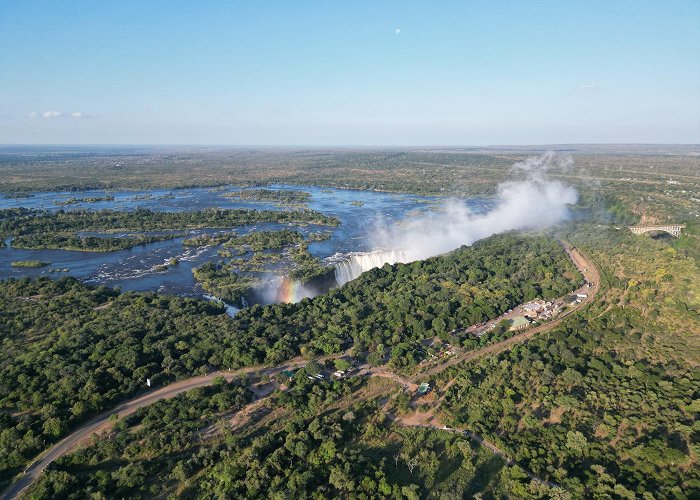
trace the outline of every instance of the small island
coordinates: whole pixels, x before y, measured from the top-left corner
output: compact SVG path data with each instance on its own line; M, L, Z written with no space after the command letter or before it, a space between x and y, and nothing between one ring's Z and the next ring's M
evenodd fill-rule
M24 260L22 261L15 261L11 262L11 267L34 268L38 268L47 266L52 263L38 260Z
M248 189L239 191L227 193L223 196L249 201L266 201L278 203L294 203L292 204L307 203L311 198L311 194L303 191L289 190L252 189Z
M62 206L73 205L81 203L95 203L105 201L114 201L114 196L108 196L80 197L82 198L73 197L66 200L57 200L53 203L58 206Z
M18 236L12 242L12 247L22 249L42 249L63 250L87 252L109 252L129 249L136 246L168 240L183 236L182 234L171 234L154 236L139 234L121 237L80 236L69 233L38 233L34 234Z

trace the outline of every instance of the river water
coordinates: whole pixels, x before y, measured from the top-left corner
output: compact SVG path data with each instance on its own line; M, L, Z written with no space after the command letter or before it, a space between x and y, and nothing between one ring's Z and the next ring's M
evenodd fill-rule
M191 296L205 296L192 276L192 269L209 260L219 261L216 247L184 247L180 238L135 247L131 249L104 253L55 250L25 250L8 247L0 248L0 279L25 276L73 276L88 283L119 287L123 290L145 290ZM402 220L436 208L443 199L435 197L367 191L347 190L309 186L289 186L277 185L265 189L287 189L303 191L312 194L307 207L338 218L342 222L338 227L330 228L320 226L292 227L304 233L322 230L332 231L330 240L312 243L309 248L312 254L323 259L338 260L343 254L374 251L372 236L377 225L397 224ZM159 211L189 211L210 208L245 208L283 210L293 208L269 202L245 201L223 195L241 189L235 187L168 190L124 191L37 192L22 198L0 197L0 209L17 207L38 208L50 210L101 209L129 210L144 208ZM114 200L63 205L55 203L74 198L96 197L113 196ZM491 208L491 201L483 199L464 200L473 212L484 212ZM20 268L11 266L12 261L38 260L52 263L44 268ZM237 228L238 233L267 229L281 229L286 225L267 223ZM159 272L155 267L165 263L172 258L180 259L180 264ZM190 231L188 235L217 232L221 230L202 229ZM68 272L50 272L64 269Z

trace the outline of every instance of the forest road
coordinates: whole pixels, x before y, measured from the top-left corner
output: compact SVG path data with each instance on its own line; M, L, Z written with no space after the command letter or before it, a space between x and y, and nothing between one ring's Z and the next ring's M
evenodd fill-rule
M48 465L91 437L95 433L100 432L111 425L110 417L117 415L122 418L134 413L139 409L159 401L172 398L191 389L212 385L217 377L223 377L228 380L250 373L261 375L270 375L278 372L303 366L310 361L302 358L295 358L283 364L274 367L253 366L231 371L219 371L176 382L144 394L126 402L95 417L78 428L38 457L25 471L21 478L16 481L0 494L0 500L17 499L23 491L36 481ZM565 250L591 287L587 290L588 296L579 306L572 309L557 319L526 331L508 339L453 358L435 368L419 374L419 376L431 375L450 366L492 353L501 352L536 335L558 326L566 317L592 301L600 286L600 277L597 269L590 260L576 248L566 242L562 241ZM380 376L390 378L415 390L415 384L391 372L379 369L362 366L360 375ZM327 358L338 357L338 355L329 355L317 359L320 361ZM448 389L452 382L441 390ZM346 355L348 351L339 355Z
M105 429L111 425L110 418L117 414L120 419L130 415L139 409L150 405L161 400L170 399L182 393L195 388L212 385L217 377L223 377L229 381L237 377L250 373L256 373L260 375L268 375L305 365L309 361L296 357L283 365L272 367L253 366L231 371L219 371L176 382L138 397L100 414L81 426L49 449L29 466L25 471L22 477L0 494L0 500L8 500L18 498L24 490L36 480L50 463L64 455L80 444L90 439L92 435Z

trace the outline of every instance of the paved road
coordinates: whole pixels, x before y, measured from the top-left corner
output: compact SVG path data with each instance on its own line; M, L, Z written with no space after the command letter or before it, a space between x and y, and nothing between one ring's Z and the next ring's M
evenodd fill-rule
M230 381L234 378L249 373L256 373L260 375L270 374L307 364L307 360L297 358L280 366L272 367L252 366L233 371L226 371L216 372L180 381L147 393L99 415L80 427L53 446L36 460L31 466L26 469L23 476L0 495L0 500L6 500L18 498L22 491L35 481L50 463L67 453L78 445L90 439L93 434L111 426L110 417L115 414L122 418L132 414L139 409L161 400L170 399L182 393L198 387L203 387L211 385L217 377L223 377Z
M271 374L305 365L309 361L302 358L296 358L282 365L272 367L254 366L226 372L216 372L180 381L142 395L99 415L74 431L44 453L26 469L22 477L0 495L0 500L15 499L40 476L44 469L52 462L87 440L95 433L110 426L109 418L117 413L121 419L140 409L161 400L173 398L179 394L195 388L211 385L215 378L222 376L229 380L244 374L253 373L260 375ZM579 308L575 308L563 315L558 319L528 330L511 338L453 358L439 366L420 374L422 376L433 374L450 366L492 353L500 352L535 335L554 328L569 314L576 312ZM583 304L590 303L599 289L599 275L597 270L589 259L567 243L563 242L566 251L587 280L594 284ZM363 365L357 374L390 378L415 390L416 384L394 373L381 368L373 368ZM501 456L505 457L504 453L482 437L472 434L471 437ZM344 354L325 356L317 360L321 361L327 359L347 355L347 350ZM448 389L451 383L442 390ZM460 431L467 434L471 431ZM543 481L533 476L536 480Z

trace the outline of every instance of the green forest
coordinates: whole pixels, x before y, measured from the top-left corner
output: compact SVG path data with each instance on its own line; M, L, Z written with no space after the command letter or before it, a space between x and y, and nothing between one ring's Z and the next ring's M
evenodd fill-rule
M464 364L440 375L445 381L457 375L457 383L449 388L444 404L445 418L451 425L467 427L495 441L527 469L561 485L576 498L696 498L700 491L700 475L697 464L700 422L700 348L696 339L700 326L700 285L696 283L697 263L675 251L671 243L610 228L581 224L569 227L565 236L593 255L600 266L603 289L601 299L548 334L475 364Z
M255 305L242 311L235 319L241 329L251 333L256 347L245 354L249 363L274 362L289 357L298 338L304 345L304 353L336 353L343 343L351 341L358 352L369 351L374 360L388 349L435 336L449 337L449 331L495 317L520 303L537 297L552 298L569 292L581 283L580 275L556 241L545 237L505 234L483 240L470 247L463 247L443 257L437 257L409 264L399 264L369 271L347 284L326 294L294 304L279 304L263 307ZM234 349L223 353L225 362L240 355Z
M520 302L538 296L554 296L572 289L580 278L558 243L546 237L511 235L496 236L444 256L406 265L401 264L377 269L328 294L294 304L247 307L232 320L216 304L150 293L119 293L104 287L90 288L71 278L5 281L0 289L0 324L4 349L0 352L1 470L16 471L31 457L83 420L144 388L146 376L159 386L177 379L218 368L234 368L264 363L277 363L301 354L339 353L344 343L354 342L354 351L374 359L411 341L441 335L458 326L492 317Z
M139 497L175 495L196 498L389 498L401 499L440 498L456 499L480 493L489 497L543 498L552 492L548 486L531 484L522 469L506 467L504 462L458 435L395 426L382 411L382 400L396 397L396 387L359 378L333 382L310 382L307 378L308 370L299 370L287 391L274 393L246 423L245 427L233 429L231 422L247 396L235 381L228 384L222 380L210 388L193 390L170 401L159 402L115 423L110 439L100 439L91 446L59 460L32 489L29 496L33 498L82 498L92 495Z

